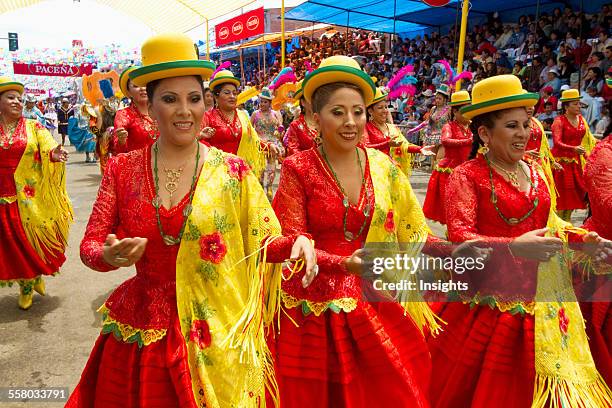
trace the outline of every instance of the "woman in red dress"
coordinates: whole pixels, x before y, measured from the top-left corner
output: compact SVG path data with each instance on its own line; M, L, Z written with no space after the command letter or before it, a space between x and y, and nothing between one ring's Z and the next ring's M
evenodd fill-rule
M587 219L582 228L596 232L604 238L612 240L612 138L608 135L605 139L598 143L589 157L584 172L584 180L590 203L591 217ZM612 388L612 306L610 302L595 301L587 303L581 303L582 310L586 321L587 334L589 338L589 343L596 365L608 384ZM596 285L601 289L606 285L610 286L609 274L612 270L608 265L595 265L595 274L607 272L605 276L590 276L602 285Z
M303 98L302 85L303 80L297 84L297 90L294 95L294 100L299 100L301 109L300 115L296 120L292 121L288 128L284 138L286 140L287 156L288 157L294 154L314 147L317 142L317 133L316 125L313 118L312 105Z
M216 99L216 107L206 112L202 122L202 137L201 141L228 153L235 154L244 159L251 167L259 178L262 174L267 162L266 153L269 148L275 155L280 155L281 151L273 144L266 143L259 138L246 112L238 109L236 104L240 82L231 71L221 70L215 74L209 85Z
M20 285L19 307L25 310L31 308L34 291L45 296L45 286L42 277L56 274L66 259L64 255L69 226L72 221L72 208L65 189L65 163L68 154L53 138L45 127L35 120L22 118L23 106L21 100L24 86L8 77L0 77L0 238L0 286L12 286L15 282Z
M556 206L560 217L567 221L571 220L571 214L574 209L586 209L586 193L583 178L583 170L586 158L594 146L595 140L591 133L588 125L580 113L580 95L577 90L571 89L563 92L561 99L563 113L555 119L552 126L553 144L552 153L557 163L561 165L562 169L553 171L556 189L559 195Z
M122 72L120 79L120 88L123 94L130 98L130 105L126 108L117 111L114 121L115 135L116 140L114 142L111 151L113 154L124 153L150 146L154 143L159 134L157 126L148 113L148 100L145 87L136 86L129 78L129 73L133 71L137 67L131 67Z
M322 141L319 147L297 153L283 161L279 186L273 204L285 235L309 233L315 241L320 273L308 288L302 287L300 273L291 276L282 285L284 312L279 315L279 328L269 337L277 372L282 407L429 407L426 396L430 369L429 358L420 328L434 317L424 301L411 304L418 311L408 317L400 304L390 301L370 302L362 292L365 282L359 277L363 245L367 242L424 242L428 235L426 223L408 180L387 156L374 149L360 147L359 142L366 126L366 106L374 98L375 86L352 58L334 55L326 60L304 80L304 98L311 103Z
M459 91L452 94L449 106L451 106L451 114L454 120L444 125L442 130L441 143L445 150L445 157L439 161L435 167L430 178L426 195L423 207L423 212L427 218L438 222L442 224L446 224L446 214L445 210L446 200L446 188L449 176L457 166L461 164L467 160L472 146L472 133L469 127L469 120L465 119L460 113L459 108L470 103L470 97L468 91Z
M152 114L159 125L160 136L152 146L115 157L110 160L81 245L81 258L87 266L101 272L136 265L136 275L119 286L102 305L103 327L78 384L67 403L67 407L141 408L154 407L256 407L265 396L263 365L252 366L250 354L243 356L241 351L255 343L228 345L225 333L234 326L248 304L254 307L253 322L242 333L251 341L256 340L247 332L254 329L265 347L263 326L256 324L263 319L260 292L254 288L256 276L250 273L257 257L243 258L258 251L264 236L275 236L281 229L259 183L242 159L197 142L204 106L202 81L211 75L215 65L208 61L198 60L191 39L185 35L165 34L148 39L142 47L143 60L152 62L129 74L137 86L146 86ZM274 240L277 259L303 252L308 262L306 284L313 278L314 252L308 238L295 236ZM256 345L252 351L263 357L270 352ZM179 61L168 60L170 55Z
M374 100L367 110L369 120L366 125L366 129L362 141L363 145L368 148L375 148L394 159L394 160L406 175L410 175L412 167L412 157L414 154L435 155L431 150L432 146L423 147L412 144L406 140L404 136L401 132L390 120L389 115L387 95L378 87Z
M439 317L447 323L440 335L429 340L433 369L430 393L433 407L472 408L489 407L493 401L503 401L503 407L514 408L560 406L611 406L612 393L602 380L591 358L579 308L575 299L558 293L573 293L571 286L559 286L555 279L560 273L560 256L555 254L562 249L562 240L554 236L543 236L551 229L559 232L572 226L559 220L551 210L551 201L545 178L534 162L523 161L529 132L529 120L524 107L536 105L538 94L524 92L519 79L512 75L499 75L478 82L472 90L472 104L461 109L462 116L471 120L475 148L480 146L478 156L454 169L448 182L446 215L449 239L455 243L479 238L495 250L484 268L453 276L467 281L471 287L459 297L463 302L446 303L439 311ZM560 297L542 297L541 291L552 290ZM585 240L598 240L597 234L587 234ZM570 276L567 268L562 271Z

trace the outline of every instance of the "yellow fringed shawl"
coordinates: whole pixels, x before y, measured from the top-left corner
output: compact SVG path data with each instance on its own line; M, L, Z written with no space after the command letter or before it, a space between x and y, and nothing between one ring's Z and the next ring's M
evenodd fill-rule
M559 236L565 244L563 250L548 261L539 263L534 310L535 324L535 365L536 375L532 408L563 408L567 407L590 408L612 407L612 393L596 368L589 347L583 317L572 286L571 259L572 255L568 248L567 232L582 234L587 232L575 227L559 218L551 205L547 225L550 236ZM543 170L539 168L540 176L545 180L547 187L551 190Z
M580 156L580 161L582 169L585 167L587 158L591 153L597 143L597 139L593 135L590 130L590 128L585 119L580 114L579 118L583 121L585 128L585 133L581 141L581 146L585 149L586 153Z
M366 241L366 246L379 243L385 243L384 248L392 258L397 254L406 254L411 257L418 257L430 232L423 213L406 175L397 168L387 156L375 149L368 148L366 151L369 159L376 203ZM437 318L417 291L403 291L397 299L421 330L427 328L433 333L437 332L440 328ZM394 271L390 271L383 278L388 281L395 282L403 280L410 280L415 281L416 276Z
M21 222L29 242L43 261L47 261L45 252L63 252L67 244L70 225L73 220L73 211L65 186L65 163L50 162L50 153L58 144L46 129L37 124L35 120L21 119L25 121L25 130L27 138L27 145L14 174L17 193L17 200Z
M236 110L241 124L242 133L241 138L237 152L237 155L246 161L254 172L255 176L259 179L266 165L266 154L262 149L260 139L256 131L253 127L246 113L240 110Z
M176 285L178 310L182 332L186 341L194 395L198 405L214 408L239 407L244 408L265 407L265 387L276 397L277 391L271 356L267 347L264 329L272 320L280 305L279 293L281 278L281 265L266 264L267 241L262 249L262 241L267 237L280 236L281 227L256 177L242 159L211 147L207 156L194 194L193 205L181 243L177 259Z
M612 393L596 368L590 351L583 318L573 290L568 249L566 244L564 250L546 262L539 264L535 308L535 362L536 376L532 408L557 408L572 407L589 408L612 407ZM581 232L563 221L551 211L547 225L553 234L558 234L567 245L567 231Z
M390 155L404 174L408 177L410 177L414 160L414 155L408 151L409 146L415 146L407 141L397 126L389 123L390 137L392 141L398 140L401 141L401 145L397 147L390 147Z
M541 132L542 136L539 152L539 154L541 161L541 167L544 172L550 191L551 205L556 212L556 201L558 194L555 185L551 165L555 160L550 149L547 136L541 123L536 117L532 117L532 121L537 125Z

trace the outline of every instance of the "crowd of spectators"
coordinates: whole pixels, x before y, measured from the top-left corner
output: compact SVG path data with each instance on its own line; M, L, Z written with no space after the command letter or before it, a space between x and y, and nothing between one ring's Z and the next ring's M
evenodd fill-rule
M504 23L497 13L491 15L486 23L469 27L465 48L464 69L474 73L473 82L464 84L468 89L479 80L499 74L513 74L518 76L527 90L540 93L541 99L537 107L537 115L541 115L547 128L560 108L558 101L562 91L569 88L579 89L583 97L583 114L593 129L601 122L609 121L606 105L612 98L612 90L605 85L605 78L612 78L612 38L610 34L612 22L612 5L606 3L597 14L588 15L568 7L555 9L550 13L543 12L539 15L521 15L515 23ZM395 38L391 42L382 34L359 30L331 30L319 37L304 36L287 56L287 63L291 65L299 78L304 76L309 66L315 69L322 59L337 54L354 56L370 76L377 77L377 86L385 86L397 71L407 64L412 64L417 78L417 96L392 102L397 121L416 122L422 120L432 103L435 90L449 78L437 60L444 59L455 67L459 30L452 26L446 35L435 33L410 39ZM265 76L257 59L251 58L244 73L249 72L248 83L258 85L270 80L279 69L280 51L273 48L267 57L271 59Z

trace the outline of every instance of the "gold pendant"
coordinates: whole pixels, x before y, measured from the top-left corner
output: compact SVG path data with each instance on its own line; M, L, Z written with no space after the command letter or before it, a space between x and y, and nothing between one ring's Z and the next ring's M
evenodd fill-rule
M167 191L172 199L173 194L178 188L178 183L180 179L183 169L179 168L177 169L164 169L166 176L167 182L166 180L165 187L166 191Z
M508 221L509 224L514 225L518 224L519 222L520 221L516 218L509 218Z

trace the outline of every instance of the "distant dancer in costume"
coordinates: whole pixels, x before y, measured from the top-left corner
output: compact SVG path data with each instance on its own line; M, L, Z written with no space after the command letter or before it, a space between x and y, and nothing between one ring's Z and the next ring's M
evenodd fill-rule
M119 82L121 91L124 95L130 99L130 105L123 109L117 111L114 120L114 128L115 136L111 150L114 154L128 152L150 146L154 143L159 134L156 123L150 118L148 110L148 101L146 88L137 86L129 79L129 73L138 67L131 67L122 72Z
M452 119L449 106L447 105L451 91L450 87L446 84L441 84L439 88L436 91L434 102L434 106L430 109L428 123L423 140L423 144L427 146L432 145L435 147L431 150L436 154L435 158L431 158L432 170L436 162L440 160L444 155L444 149L441 144L442 128Z
M62 98L60 107L57 112L58 122L58 132L61 136L62 141L61 143L63 147L65 145L66 137L68 134L68 122L70 117L74 116L74 108L70 104L68 98Z
M94 163L97 161L95 157L96 140L96 136L91 130L97 131L98 114L92 106L87 101L74 113L76 114L68 119L68 136L72 145L76 148L77 152L85 152L86 156L85 163Z
M31 308L34 291L45 296L45 287L42 275L56 275L66 259L64 253L67 242L69 228L73 218L72 208L65 187L65 165L68 155L54 140L48 131L38 121L23 118L21 96L24 90L23 84L6 77L0 77L0 238L0 287L19 283L20 291L18 306L25 310Z
M412 168L412 158L414 154L435 155L432 151L433 146L426 146L422 147L408 142L402 133L392 122L389 117L388 100L387 95L382 89L377 88L374 100L367 110L368 116L368 120L362 142L365 147L376 149L391 157L406 175L410 176Z
M450 104L453 120L445 125L442 130L441 143L445 150L444 158L439 161L435 167L430 178L423 207L423 212L427 218L442 224L446 224L446 207L447 199L452 201L452 197L447 198L446 194L446 188L450 175L456 167L465 162L469 156L472 144L472 133L469 127L469 120L463 117L460 112L460 107L471 104L470 97L468 91L459 91L452 94Z
M251 116L251 122L259 136L260 140L270 145L276 145L275 151L279 151L278 155L269 150L267 156L267 163L262 175L262 185L268 197L271 201L273 197L273 185L276 174L276 170L279 158L283 156L285 151L281 141L279 129L282 129L282 125L283 121L282 116L279 112L272 109L272 102L273 96L268 88L264 88L259 95L259 109L253 112Z
M580 112L580 95L577 89L564 90L561 98L563 113L555 119L552 126L553 144L552 153L556 161L563 169L553 171L555 183L559 196L557 202L557 211L564 220L569 221L573 210L586 208L586 194L583 177L583 170L587 157L595 145L596 140L591 133L588 125Z
M301 109L300 116L289 125L284 137L286 143L287 153L287 157L299 152L310 149L316 145L318 141L318 133L313 116L312 107L309 102L304 99L302 87L303 80L298 82L297 89L294 95L294 100L298 101Z

